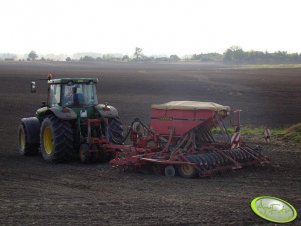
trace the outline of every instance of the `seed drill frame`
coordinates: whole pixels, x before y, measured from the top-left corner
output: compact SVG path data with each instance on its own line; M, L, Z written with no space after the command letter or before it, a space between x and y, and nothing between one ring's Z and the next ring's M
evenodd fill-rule
M239 131L240 111L236 111L234 115L234 121L236 121L236 132L231 139L224 124L223 119L229 115L230 109L229 107L213 103L189 101L173 101L168 103L159 105L152 105L151 112L151 121L149 127L145 126L139 119L135 119L131 125L127 135L133 144L112 147L112 145L108 145L108 148L116 148L117 152L115 158L110 162L113 167L117 167L121 169L136 169L151 168L156 174L163 174L167 176L173 176L177 173L184 177L189 178L197 176L210 176L217 172L220 172L231 169L238 169L250 165L265 165L270 162L269 158L265 157L258 148L253 148L241 141ZM215 127L216 133L211 132Z

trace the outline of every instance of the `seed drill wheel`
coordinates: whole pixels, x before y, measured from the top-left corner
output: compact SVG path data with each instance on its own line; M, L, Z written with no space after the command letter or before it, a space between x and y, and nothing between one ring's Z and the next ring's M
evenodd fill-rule
M80 161L83 163L89 163L91 160L91 152L89 150L89 145L87 144L83 144L80 146L79 153Z
M53 115L49 115L43 120L40 132L40 138L41 152L44 159L49 162L56 162L67 161L73 159L74 155L73 140L73 133L71 125L69 121L64 121L59 119Z
M23 155L33 155L37 153L38 151L38 145L32 145L28 143L27 135L24 128L24 125L21 124L19 127L18 132L18 149L20 154Z
M177 168L180 175L181 176L185 178L192 178L197 176L197 172L198 173L196 168L191 165L187 164L184 164L177 167Z
M169 165L165 167L164 171L164 175L170 177L176 176L174 175L176 174L175 167L173 165Z

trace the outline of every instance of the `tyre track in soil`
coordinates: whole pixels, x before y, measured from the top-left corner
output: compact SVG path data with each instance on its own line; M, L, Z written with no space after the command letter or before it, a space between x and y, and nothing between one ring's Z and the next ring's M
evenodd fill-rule
M252 198L261 195L271 195L283 198L291 203L300 211L301 207L301 185L300 164L301 158L300 151L297 147L276 145L266 146L267 155L272 157L274 163L271 167L256 169L251 168L235 172L229 172L211 179L203 179L187 180L180 178L170 178L132 173L120 173L105 164L82 165L78 163L60 164L47 164L39 156L26 158L18 155L16 149L16 130L19 118L23 116L30 116L34 110L44 98L44 94L40 91L35 96L28 94L29 82L34 78L44 76L50 69L58 73L74 74L79 77L82 73L93 76L99 75L100 69L103 73L105 86L99 86L104 99L113 99L113 104L125 115L123 119L127 122L138 115L147 120L148 116L149 104L153 102L164 102L170 98L199 98L199 93L194 91L201 87L205 90L207 83L199 85L194 84L195 78L188 79L186 85L190 87L190 91L185 93L182 86L183 77L179 77L175 80L171 80L173 75L188 77L196 71L200 74L215 73L216 79L229 79L245 86L243 78L232 80L230 75L221 78L219 72L212 68L195 66L189 67L177 66L171 69L169 65L142 66L138 65L74 65L56 64L40 65L10 65L3 67L0 63L0 107L2 114L0 129L1 144L0 157L0 224L5 225L84 225L220 225L271 225L255 216L249 209L249 204ZM225 93L217 91L215 96L211 96L215 90L211 90L206 96L216 99L223 99ZM141 103L129 108L128 103L129 97L135 103ZM294 77L297 72L287 70L280 73L286 73ZM155 74L150 78L140 78L146 74ZM138 89L145 83L149 84L146 89ZM121 85L117 86L116 79L121 79ZM46 89L45 85L41 84L38 89ZM133 75L136 81L127 81ZM301 223L299 217L294 225ZM212 89L222 87L215 84ZM243 72L232 71L239 74L243 76ZM261 91L255 89L255 96ZM247 104L255 104L249 99ZM118 91L112 94L112 88ZM292 104L299 100L292 99ZM173 84L171 88L167 88L169 84ZM258 119L250 117L254 122ZM276 89L272 87L271 94ZM14 87L10 84L15 81ZM233 101L227 96L229 102Z

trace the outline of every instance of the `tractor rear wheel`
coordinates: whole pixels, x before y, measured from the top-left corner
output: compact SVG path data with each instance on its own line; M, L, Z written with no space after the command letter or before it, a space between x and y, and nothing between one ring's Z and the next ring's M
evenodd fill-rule
M187 164L182 164L184 165L180 165L177 167L179 175L185 178L192 178L197 176L197 169L191 165Z
M109 121L108 130L110 142L116 144L122 144L124 139L123 133L123 129L122 124L119 118L117 117L115 118L110 118Z
M39 136L38 132L34 129L31 129L38 126L39 128L39 124L38 120L33 120L37 118L32 117L34 118L29 118L27 119L26 124L22 122L19 126L18 131L18 149L20 154L25 156L34 155L38 153L39 143L37 142L30 143L30 141L29 136L34 137ZM34 134L27 134L31 132Z
M68 161L74 158L73 134L71 125L69 121L64 121L59 119L53 115L49 115L43 120L40 132L40 140L41 152L44 159L49 162L57 162Z

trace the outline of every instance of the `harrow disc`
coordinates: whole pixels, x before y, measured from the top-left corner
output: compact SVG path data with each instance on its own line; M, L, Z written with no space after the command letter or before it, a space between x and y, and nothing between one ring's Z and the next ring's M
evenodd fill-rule
M186 156L187 160L192 163L194 163L200 168L199 172L202 169L206 171L207 170L219 170L220 166L222 171L224 167L230 167L234 164L233 160L238 163L245 163L254 159L253 154L254 156L261 155L255 150L251 149L246 150L239 148L236 149L229 150L225 150L224 149L223 154L215 151L208 151L207 153L195 154ZM189 175L188 168L189 167L185 168L178 167L178 171L182 176L187 177L185 174ZM197 168L192 167L197 171L198 171ZM189 171L193 172L192 171L192 169L189 169ZM187 169L187 172L184 170Z
M208 153L208 155L207 155L209 160L209 164L211 168L214 167L215 163L214 158L212 154L213 153Z
M205 168L208 169L209 169L209 158L207 154L203 154L203 157L201 154L200 158L203 160Z
M202 167L206 165L206 163L204 159L199 155L195 156L197 157L197 162L196 163L200 164L198 165Z

